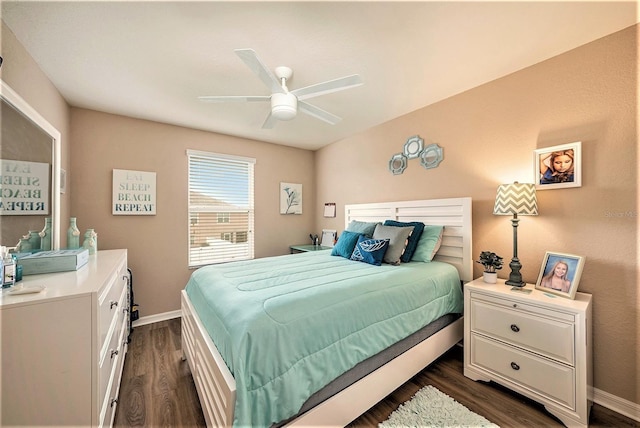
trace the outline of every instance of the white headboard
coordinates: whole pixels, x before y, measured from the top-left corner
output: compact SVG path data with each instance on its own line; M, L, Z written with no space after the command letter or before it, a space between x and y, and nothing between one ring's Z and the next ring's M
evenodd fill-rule
M421 221L426 225L444 225L443 242L435 257L435 260L449 263L455 266L458 270L462 281L467 282L473 280L472 239L472 222L471 201L470 197L458 198L408 201L356 204L345 205L345 229L352 220L371 222L383 222L388 219L405 222Z

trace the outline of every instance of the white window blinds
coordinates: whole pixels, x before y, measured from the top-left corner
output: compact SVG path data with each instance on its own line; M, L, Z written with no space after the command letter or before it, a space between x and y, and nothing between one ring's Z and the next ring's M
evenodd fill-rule
M210 264L249 259L254 258L254 171L255 159L188 150L189 178L189 266L194 267Z

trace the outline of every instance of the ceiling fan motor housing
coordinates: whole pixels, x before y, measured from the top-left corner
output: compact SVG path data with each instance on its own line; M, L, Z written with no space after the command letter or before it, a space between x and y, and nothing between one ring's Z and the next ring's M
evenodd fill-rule
M296 115L297 111L297 100L296 96L290 93L274 93L271 97L271 101L272 115L280 120L289 120L293 119Z

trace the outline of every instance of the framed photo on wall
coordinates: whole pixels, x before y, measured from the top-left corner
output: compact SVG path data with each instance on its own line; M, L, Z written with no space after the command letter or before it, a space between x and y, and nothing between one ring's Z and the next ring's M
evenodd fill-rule
M571 299L575 298L584 264L585 258L582 256L560 253L550 252L547 251L545 255L535 287L536 289Z
M575 142L567 144L534 150L534 158L533 162L534 176L534 181L536 190L556 189L561 188L581 187L581 177L582 173L581 162L581 142Z

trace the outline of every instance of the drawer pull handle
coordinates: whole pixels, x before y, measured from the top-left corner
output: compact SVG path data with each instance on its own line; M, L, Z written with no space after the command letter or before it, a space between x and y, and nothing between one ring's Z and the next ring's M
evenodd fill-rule
M510 324L512 325L510 327L513 332L519 332L520 330L518 326L514 324Z
M110 406L111 407L112 407L117 404L118 400L114 398L115 399L111 399Z
M113 309L114 305L116 307L118 306L118 302L116 301L110 301L110 309Z
M114 355L118 355L118 351L117 349L115 350L111 350L111 358L115 357L114 356Z
M510 363L512 369L515 370L519 370L520 368L520 367L517 363L513 362Z

